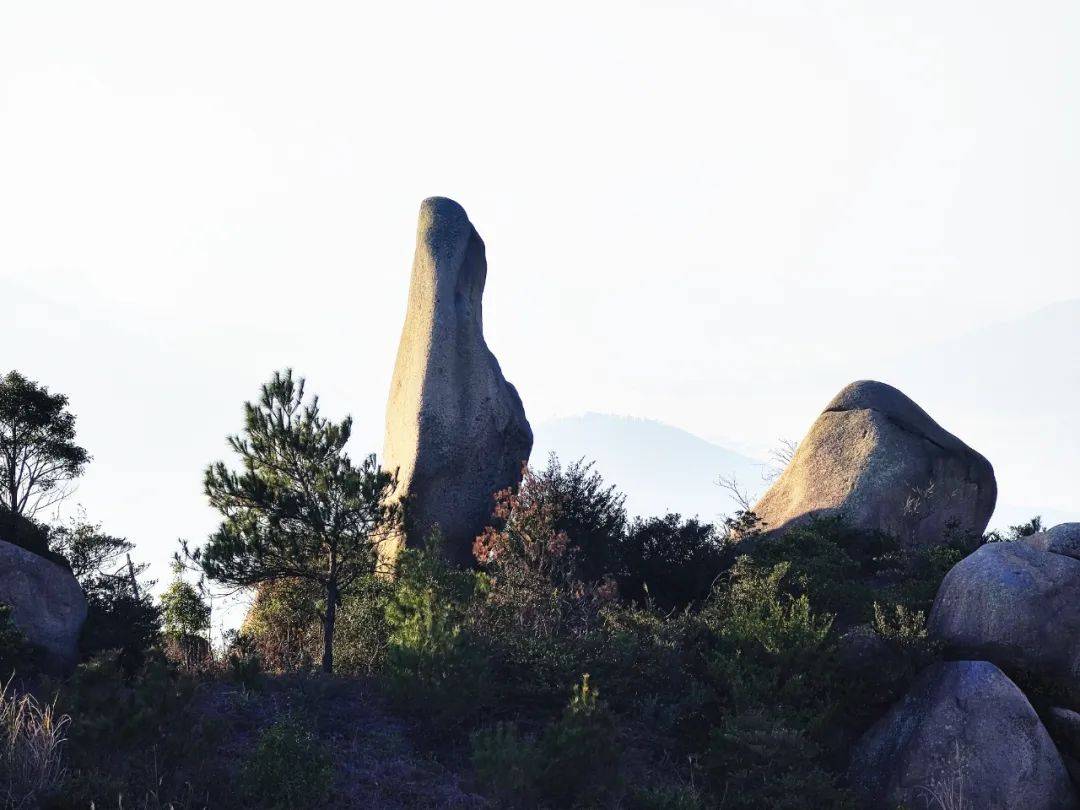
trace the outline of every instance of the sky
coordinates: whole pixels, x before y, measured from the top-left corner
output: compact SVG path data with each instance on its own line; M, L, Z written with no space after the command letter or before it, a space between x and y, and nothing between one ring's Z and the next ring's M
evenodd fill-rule
M589 411L648 417L760 456L779 437L799 436L838 388L906 356L1049 305L1080 298L1080 6L1074 2L663 2L487 3L35 2L0 4L0 362L67 394L93 462L74 499L109 530L133 538L149 559L164 561L179 536L199 542L217 523L200 492L204 466L229 455L224 438L241 427L241 405L275 369L291 366L307 377L329 414L355 417L354 456L381 449L385 401L405 304L419 201L434 194L462 202L488 246L485 335L534 422ZM949 392L928 390L919 401L932 413ZM965 413L952 411L946 426L964 438Z

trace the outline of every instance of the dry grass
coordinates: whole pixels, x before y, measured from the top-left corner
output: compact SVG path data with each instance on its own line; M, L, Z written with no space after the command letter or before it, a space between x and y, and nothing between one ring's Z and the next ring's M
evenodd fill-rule
M13 689L10 680L0 691L0 786L3 793L4 806L14 808L36 807L40 799L57 791L65 775L61 753L66 740L65 730L71 719L66 715L56 716L54 704L41 703L30 694L20 694Z
M927 807L931 810L969 810L970 804L965 800L964 791L965 763L961 755L959 742L955 742L952 765L952 771L944 774L939 778L932 778L921 790L926 799Z

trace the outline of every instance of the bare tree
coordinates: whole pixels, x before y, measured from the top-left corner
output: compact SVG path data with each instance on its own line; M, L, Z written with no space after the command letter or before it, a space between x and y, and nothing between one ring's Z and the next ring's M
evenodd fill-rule
M781 439L778 446L774 447L769 454L770 462L762 474L763 481L772 482L779 477L789 465L793 459L798 447L798 442L790 439Z
M734 475L727 477L720 475L716 481L716 485L727 491L742 512L752 512L753 500L756 500L756 494L752 495L740 485Z

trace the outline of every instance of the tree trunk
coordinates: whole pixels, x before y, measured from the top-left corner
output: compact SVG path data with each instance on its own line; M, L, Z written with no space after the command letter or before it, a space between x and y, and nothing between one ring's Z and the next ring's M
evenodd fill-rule
M322 670L329 675L333 670L333 640L336 615L336 608L338 597L337 585L334 580L327 584L327 602L324 623L324 649L322 663Z

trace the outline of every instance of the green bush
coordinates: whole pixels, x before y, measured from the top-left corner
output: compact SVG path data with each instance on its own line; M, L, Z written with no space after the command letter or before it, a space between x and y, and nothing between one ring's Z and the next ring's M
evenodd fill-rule
M702 523L695 518L684 520L677 513L661 517L634 520L619 543L619 591L622 598L641 603L651 600L660 610L683 609L699 603L708 596L715 580L731 563L731 554L713 525Z
M620 573L620 546L626 531L625 497L612 486L606 484L591 462L579 460L564 467L554 453L549 456L545 469L535 471L528 470L517 493L520 510L526 512L545 511L553 517L552 528L555 534L562 534L568 541L568 559L573 561L573 576L587 582L594 582Z
M872 617L872 604L883 580L897 573L903 566L901 548L896 540L884 534L855 531L839 517L818 517L803 525L793 527L778 537L771 537L755 542L749 556L740 560L741 565L762 571L770 570L782 562L790 568L784 584L784 590L794 596L806 596L817 610L835 614L843 625L870 621Z
M390 627L387 614L388 604L393 592L393 585L384 578L370 575L359 580L344 596L337 614L335 668L338 673L365 676L376 674L385 664L389 649Z
M312 669L321 658L323 641L322 623L319 616L321 601L325 597L314 585L301 579L287 578L262 583L257 587L255 599L242 624L241 634L250 642L267 671L282 673L301 672Z
M523 737L511 724L503 723L472 735L473 763L478 778L495 800L510 806L530 805L555 808L578 807L594 807L618 790L620 753L613 719L586 674L575 688L570 702L561 717L547 726L539 738Z
M333 779L332 763L328 753L312 732L295 717L287 716L278 720L261 733L254 750L245 763L241 772L240 785L244 796L256 806L273 810L298 810L321 807L329 795Z
M474 732L471 737L472 761L477 777L487 796L501 806L513 806L514 802L519 802L535 798L537 777L542 767L539 749L534 739L522 736L513 723L501 722L490 727Z
M741 558L724 587L718 590L701 618L716 636L716 645L708 659L709 674L727 704L738 711L780 699L801 708L813 705L820 699L821 684L813 677L815 662L820 659L832 626L833 616L814 613L806 594L795 597L783 591L782 586L791 569L788 563L780 563L765 573L745 563L747 558Z
M229 791L228 780L222 777L218 763L207 756L223 732L216 718L195 711L193 705L197 683L192 677L179 672L159 654L150 654L140 669L129 674L117 651L101 654L79 666L71 677L59 687L56 709L71 717L66 748L69 775L65 789L67 808L137 806L130 800L153 796L157 804L147 806L187 806L180 797L202 796L200 806L216 806L214 799Z
M155 605L149 592L134 595L126 579L102 580L93 590L87 590L88 613L80 638L80 655L85 661L106 651L116 651L124 671L128 677L143 666L150 651L159 643L161 635L160 609Z
M226 638L226 646L225 659L228 676L232 681L249 690L261 688L262 684L263 666L256 643L249 636L234 630Z
M543 763L538 779L540 791L555 807L578 806L595 807L602 798L614 792L618 785L620 748L613 718L594 687L590 685L589 674L584 674L581 683L575 686L571 700L562 717L547 729L540 741Z
M140 584L139 580L146 572L147 564L134 564L129 557L135 545L126 539L105 533L100 524L93 524L82 516L72 519L67 525L50 527L49 546L67 560L87 599L88 611L80 638L80 655L85 660L107 650L118 650L126 674L130 676L142 666L149 650L158 644L161 627L161 611L151 595L152 582Z
M386 603L386 621L389 635L386 662L386 682L398 705L423 717L434 726L455 724L467 716L479 713L491 694L487 688L487 655L479 640L471 634L467 622L467 612L482 579L472 572L454 570L447 565L438 548L437 536L424 549L405 549L399 557L392 593Z
M807 810L813 808L843 808L853 806L851 799L838 785L838 777L820 765L820 751L805 733L761 709L729 716L713 730L709 748L704 758L704 769L715 796L722 797L722 807L734 809Z

